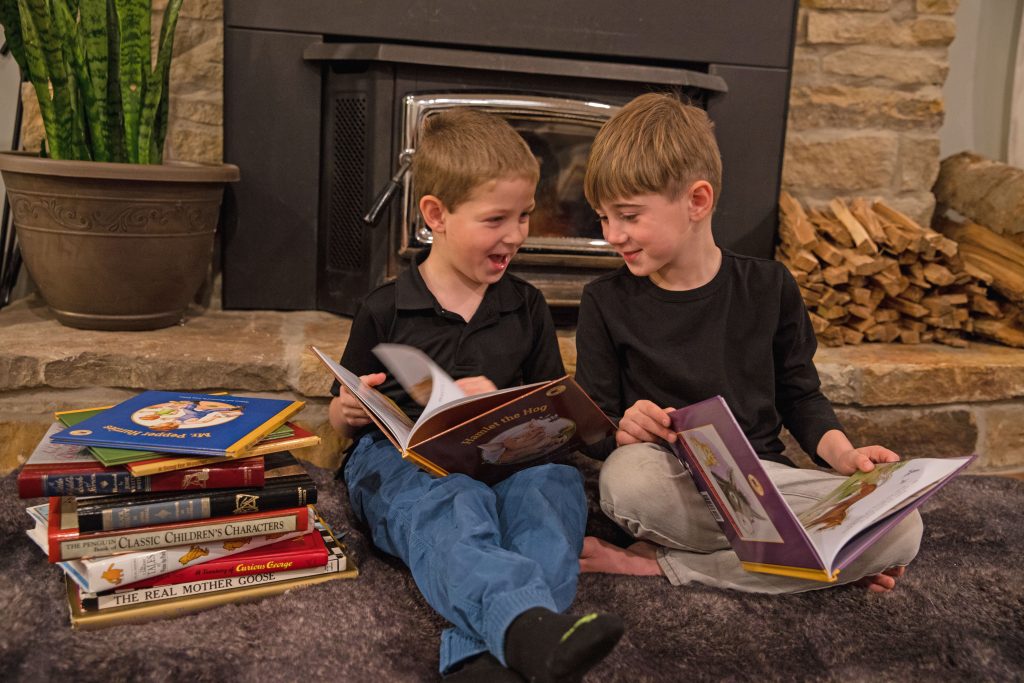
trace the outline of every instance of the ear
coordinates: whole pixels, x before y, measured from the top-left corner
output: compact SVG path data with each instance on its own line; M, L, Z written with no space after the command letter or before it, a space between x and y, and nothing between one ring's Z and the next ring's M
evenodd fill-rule
M697 222L709 216L713 208L715 199L713 187L706 180L698 180L691 185L688 191L688 206L691 220Z
M419 202L419 208L426 224L435 233L444 233L444 218L446 211L444 203L437 197L433 195L424 195Z

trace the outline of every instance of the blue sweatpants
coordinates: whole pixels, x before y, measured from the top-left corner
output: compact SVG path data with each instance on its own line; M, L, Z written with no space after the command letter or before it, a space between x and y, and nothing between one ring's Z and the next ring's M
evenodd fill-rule
M530 608L541 607L560 612L568 608L575 596L578 576L578 559L585 530L587 507L580 473L570 466L550 464L528 468L491 487L459 473L438 479L402 458L386 438L376 432L361 439L345 463L344 476L354 512L368 523L376 547L404 561L427 602L453 625L442 633L440 669L443 674L468 657L488 650L505 665L504 649L505 631L515 618Z

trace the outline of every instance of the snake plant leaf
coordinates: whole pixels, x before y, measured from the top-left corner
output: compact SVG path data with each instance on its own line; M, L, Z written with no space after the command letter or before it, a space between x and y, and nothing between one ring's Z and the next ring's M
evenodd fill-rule
M74 15L75 11L69 0L50 0L53 11L55 29L59 33L62 46L74 80L71 85L74 128L72 134L75 149L74 158L84 160L110 161L100 109L105 107L105 92L102 98L98 98L91 82L85 55L85 43L81 28Z
M54 104L50 91L50 82L48 68L41 42L31 11L25 1L19 2L19 17L29 75L38 99L47 139L49 140L49 155L53 158L60 158L54 148L60 145L61 136L58 130L58 123L54 110Z
M140 163L160 163L166 131L166 104L169 97L168 87L170 67L176 25L183 0L170 0L165 10L159 40L158 56L155 68L150 72L147 84L143 109L140 118L139 141L139 151ZM162 117L163 125L157 123Z
M139 164L139 121L147 78L150 68L151 43L150 38L150 7L147 0L115 0L120 41L119 46L119 82L124 121L125 140L129 162Z
M93 158L98 161L115 161L109 138L107 92L108 70L107 0L79 0L79 27L78 34L84 52L86 69L89 83L86 101L92 139Z
M127 147L125 141L125 133L123 109L121 100L120 81L118 75L120 68L120 59L119 55L120 37L114 0L106 0L106 31L108 62L106 99L107 105L107 139L113 161L123 163L129 162Z
M74 140L74 107L71 90L73 86L69 76L69 70L63 48L59 40L48 0L22 0L31 13L33 22L40 40L49 76L49 89L52 94L53 108L53 115L56 121L57 140L50 143L51 157L57 159L76 159Z
M18 0L0 0L0 24L4 31L4 38L20 70L21 80L28 80L29 76L18 6Z

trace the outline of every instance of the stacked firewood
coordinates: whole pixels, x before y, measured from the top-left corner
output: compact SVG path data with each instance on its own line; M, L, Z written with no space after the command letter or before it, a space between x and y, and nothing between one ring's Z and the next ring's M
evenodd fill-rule
M920 225L907 216L879 201L833 199L826 210L806 209L785 191L780 198L780 242L775 256L788 267L800 287L814 330L822 343L831 346L869 342L938 343L961 347L967 345L964 335L979 332L993 321L1011 323L1010 319L1020 316L1020 309L1009 302L1003 305L989 294L995 281L990 264L972 254L983 249L971 247L972 258L963 258L956 231L944 234Z

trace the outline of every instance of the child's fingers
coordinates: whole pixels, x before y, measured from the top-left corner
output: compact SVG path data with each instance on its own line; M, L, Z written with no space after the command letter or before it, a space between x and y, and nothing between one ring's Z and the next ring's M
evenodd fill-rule
M866 451L871 460L878 463L895 462L900 460L900 456L893 451L884 447L875 445L873 446L866 447Z
M386 378L386 374L382 372L380 373L373 373L361 376L360 379L362 383L369 387L374 387L384 382Z
M644 413L633 414L629 420L624 420L620 424L620 429L623 429L640 441L654 441L659 438L668 440L674 435L666 426L662 425L659 421Z

